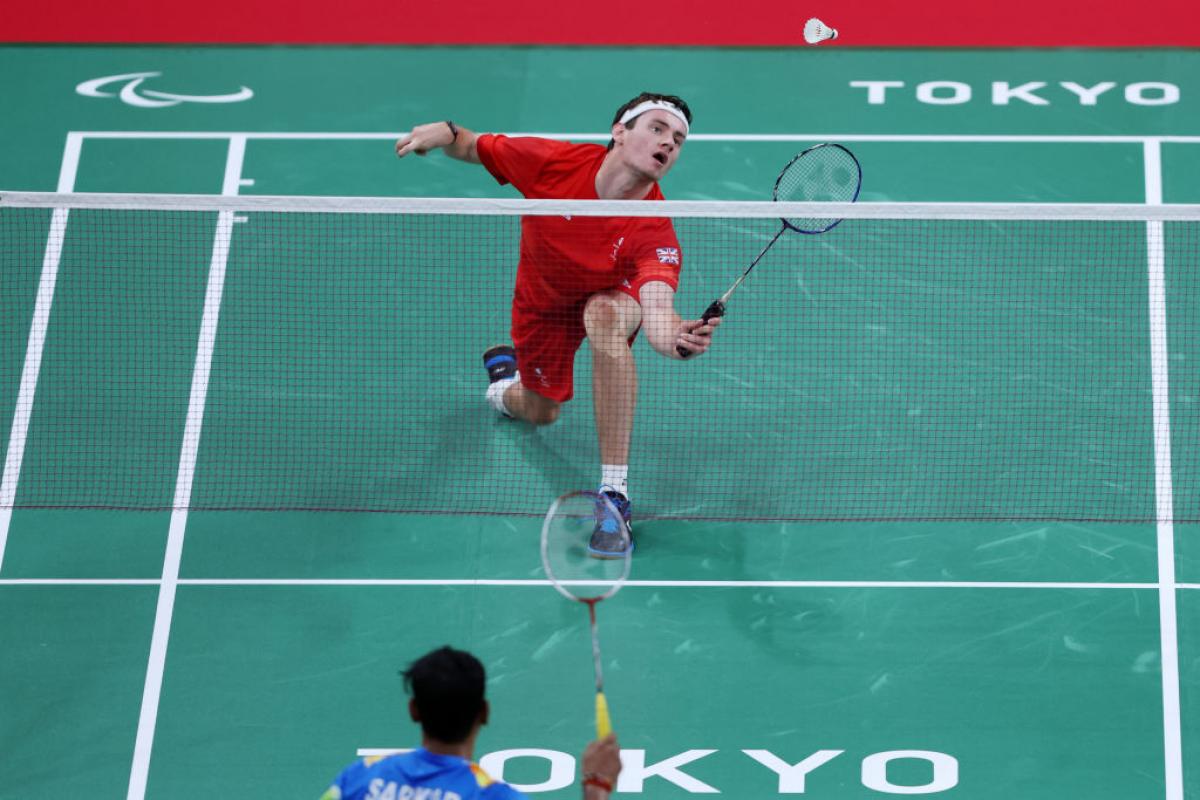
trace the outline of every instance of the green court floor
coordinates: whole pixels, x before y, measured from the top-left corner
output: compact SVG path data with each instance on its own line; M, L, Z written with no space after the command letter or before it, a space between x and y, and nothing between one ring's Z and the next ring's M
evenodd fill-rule
M906 230L883 224L814 243L789 240L738 298L717 350L693 364L665 363L637 344L643 379L632 478L641 521L631 585L600 608L607 688L626 766L617 795L856 798L922 793L961 798L1200 798L1200 474L1195 457L1200 284L1195 225L1165 226L1174 525L1158 518L1145 227L1027 224ZM245 214L235 225L188 510L173 510L217 215L71 212L12 512L0 519L0 798L193 798L259 794L315 797L356 753L417 745L396 671L422 652L446 642L475 651L487 665L493 716L476 753L490 771L544 798L577 797L575 761L589 737L592 680L585 617L545 585L536 548L541 512L556 494L597 480L586 358L580 358L577 396L557 425L537 432L496 420L482 407L478 352L505 333L517 233L512 224ZM866 201L1143 202L1159 184L1164 202L1200 203L1200 54L1183 51L857 51L0 47L0 83L8 100L0 150L0 190L511 197L481 170L437 156L396 162L391 138L416 123L449 117L472 129L602 138L613 108L638 91L661 86L684 95L697 113L693 139L663 189L669 199L766 200L777 169L807 143L846 140L864 164ZM0 445L8 455L52 212L0 209L4 322L0 323ZM678 223L688 263L678 304L700 311L772 231L767 223L717 227ZM82 81L152 70L159 90L204 96L252 87L252 101L153 108L77 94ZM957 105L921 103L915 87L935 80L971 86L972 100ZM996 82L1030 83L1047 104L992 102ZM999 261L974 271L958 256L983 242ZM878 106L851 81L899 81ZM1062 86L1115 83L1090 106ZM1178 86L1179 102L1158 105L1148 83ZM1074 238L1050 257L1044 248L1065 230Z

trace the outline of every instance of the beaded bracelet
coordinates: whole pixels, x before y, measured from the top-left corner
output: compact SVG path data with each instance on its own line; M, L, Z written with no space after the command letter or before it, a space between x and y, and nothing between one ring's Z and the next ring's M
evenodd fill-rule
M588 773L584 775L583 786L594 786L603 790L611 793L614 787L613 782L607 778L596 773Z

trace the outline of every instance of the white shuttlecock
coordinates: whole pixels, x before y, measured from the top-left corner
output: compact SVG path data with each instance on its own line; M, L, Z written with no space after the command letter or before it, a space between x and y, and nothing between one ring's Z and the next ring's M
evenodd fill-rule
M836 39L839 32L835 29L827 26L821 21L815 18L811 18L805 24L803 33L805 41L810 44L817 44L823 41Z

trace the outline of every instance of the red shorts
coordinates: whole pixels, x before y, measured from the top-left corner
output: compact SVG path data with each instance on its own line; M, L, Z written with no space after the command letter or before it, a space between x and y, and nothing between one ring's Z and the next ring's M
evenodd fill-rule
M571 305L548 311L519 309L514 301L511 330L522 386L559 404L570 400L573 395L573 370L576 353L586 336L583 314L587 299ZM637 299L629 289L620 286L614 288ZM635 341L637 330L629 338L630 346Z

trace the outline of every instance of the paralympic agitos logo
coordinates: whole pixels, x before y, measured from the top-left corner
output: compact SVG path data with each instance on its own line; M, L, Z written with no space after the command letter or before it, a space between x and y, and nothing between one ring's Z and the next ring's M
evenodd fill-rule
M235 93L207 95L188 95L148 88L143 85L149 80L161 77L162 72L139 72L102 77L82 82L76 88L76 93L85 97L104 98L116 97L128 105L143 108L165 108L187 103L218 104L242 102L253 97L253 91L244 85ZM117 92L108 88L124 83Z

